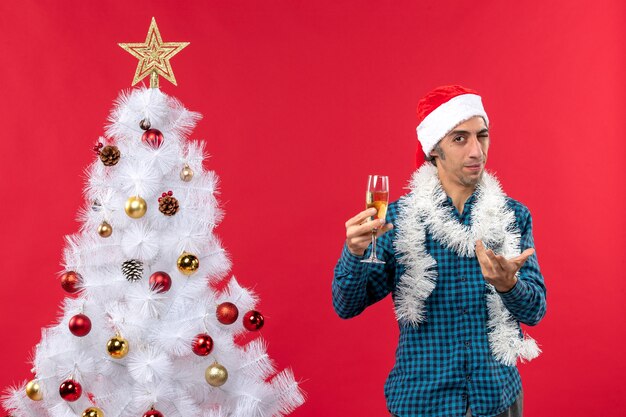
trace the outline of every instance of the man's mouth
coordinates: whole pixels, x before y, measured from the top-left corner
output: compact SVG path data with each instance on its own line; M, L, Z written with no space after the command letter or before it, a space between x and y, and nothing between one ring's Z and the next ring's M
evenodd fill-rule
M480 171L482 168L482 164L474 164L472 165L465 165L464 167L471 171Z

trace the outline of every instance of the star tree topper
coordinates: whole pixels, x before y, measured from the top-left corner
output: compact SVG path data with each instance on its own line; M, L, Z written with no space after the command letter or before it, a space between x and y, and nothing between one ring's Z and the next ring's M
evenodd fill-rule
M170 64L170 59L188 45L190 42L163 42L157 25L154 17L153 17L144 43L119 43L120 48L121 47L139 60L132 84L133 86L146 77L150 75L150 84L151 88L159 88L159 75L172 83L172 84L177 85L173 71Z

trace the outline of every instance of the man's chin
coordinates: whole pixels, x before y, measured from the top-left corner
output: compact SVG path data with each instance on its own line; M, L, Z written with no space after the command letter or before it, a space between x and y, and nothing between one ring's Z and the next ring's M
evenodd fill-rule
M463 185L468 186L474 186L478 184L482 178L484 171L485 170L480 170L482 171L475 173L477 174L467 175L461 176L460 180Z

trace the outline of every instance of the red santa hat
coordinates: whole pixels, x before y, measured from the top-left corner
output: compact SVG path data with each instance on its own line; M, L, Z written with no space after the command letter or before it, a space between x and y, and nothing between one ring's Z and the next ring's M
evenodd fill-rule
M481 98L476 91L457 85L437 87L418 102L417 109L418 125L416 129L418 138L423 152L427 157L437 143L456 126L472 117L479 116L483 118L487 127L490 123L483 107ZM421 164L419 157L420 153L418 149L417 155L418 165Z

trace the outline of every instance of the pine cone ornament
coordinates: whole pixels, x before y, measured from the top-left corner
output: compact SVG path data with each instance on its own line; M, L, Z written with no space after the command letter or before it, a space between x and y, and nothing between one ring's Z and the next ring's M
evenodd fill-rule
M159 203L159 209L161 213L168 216L172 216L178 212L179 206L178 200L172 195L172 190L167 193L163 193L162 196L158 199Z
M108 145L103 148L102 149L99 154L100 159L105 166L112 166L116 165L119 161L120 157L120 152L117 147L112 145Z
M131 282L136 282L142 279L143 271L143 263L140 261L135 259L124 262L122 266L122 271L127 280Z

